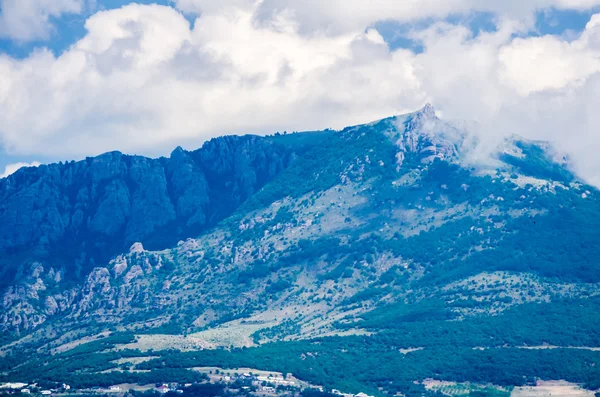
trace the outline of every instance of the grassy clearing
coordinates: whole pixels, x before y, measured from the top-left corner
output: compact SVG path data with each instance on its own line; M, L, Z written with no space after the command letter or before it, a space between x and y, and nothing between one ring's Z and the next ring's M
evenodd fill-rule
M465 396L469 396L474 392L485 393L485 396L492 397L508 397L512 394L509 389L491 385L483 385L466 382L465 383L451 382L428 379L423 382L426 389L445 395L454 397Z
M142 352L165 350L174 349L181 351L193 351L212 347L207 341L191 336L163 334L144 334L140 335L136 335L136 341L131 343L115 345L115 350L138 349Z
M547 381L545 382L541 381L535 386L516 387L511 394L510 397L594 397L595 393L592 391L583 389L578 385L561 381Z

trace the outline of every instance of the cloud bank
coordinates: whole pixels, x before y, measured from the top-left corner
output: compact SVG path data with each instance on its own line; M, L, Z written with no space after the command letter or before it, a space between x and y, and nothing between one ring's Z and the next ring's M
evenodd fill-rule
M584 31L575 37L547 36L527 37L535 12L547 8L584 10L600 4L600 0L572 0L491 1L480 0L369 2L346 0L341 8L338 0L301 2L235 0L216 2L205 0L177 0L174 7L134 4L94 14L86 22L87 35L58 57L41 48L22 61L0 54L0 144L11 153L65 158L78 157L115 149L152 155L168 153L176 144L196 146L206 139L226 133L271 133L278 130L306 130L329 127L338 128L417 109L429 101L448 118L479 121L484 133L495 138L517 133L529 138L548 139L573 155L579 174L600 186L600 162L596 154L600 148L600 116L596 110L600 105L600 14L592 16ZM379 20L415 21L432 18L425 27L411 29L409 36L424 49L417 53L407 49L390 49L373 24ZM446 16L484 11L495 15L496 30L476 35L464 24L443 22ZM193 28L180 11L197 15Z
M14 163L6 165L5 168L4 172L0 175L0 179L3 178L7 177L20 169L24 167L36 167L40 165L42 165L38 162L25 163L23 162L17 162L19 163Z

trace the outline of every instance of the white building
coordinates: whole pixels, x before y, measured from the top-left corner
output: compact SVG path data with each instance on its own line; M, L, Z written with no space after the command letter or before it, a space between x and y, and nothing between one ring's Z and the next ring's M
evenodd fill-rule
M14 383L9 383L0 384L0 389L20 389L25 387L29 385L25 383L18 383L20 382Z

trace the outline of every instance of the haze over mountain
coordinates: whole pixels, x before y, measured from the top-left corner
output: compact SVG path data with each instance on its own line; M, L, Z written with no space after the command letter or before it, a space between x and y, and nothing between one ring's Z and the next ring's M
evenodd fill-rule
M215 138L193 153L177 148L169 158L151 159L112 152L87 160L22 169L0 182L0 223L2 272L0 325L3 331L4 380L29 382L42 379L84 385L135 383L140 376L189 377L188 368L201 366L246 367L293 373L306 381L353 392L369 390L376 394L434 393L423 380L490 383L500 388L516 387L537 378L584 383L589 390L600 387L599 321L600 193L573 173L566 158L546 143L511 136L493 150L481 150L480 138L469 123L440 120L430 104L418 111L336 131ZM534 350L541 345L556 349Z

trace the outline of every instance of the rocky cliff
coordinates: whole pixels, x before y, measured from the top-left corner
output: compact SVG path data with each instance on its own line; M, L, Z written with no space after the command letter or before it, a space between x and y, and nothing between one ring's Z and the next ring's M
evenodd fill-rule
M158 249L175 245L179 240L196 235L230 214L244 201L293 162L299 151L305 150L305 146L289 146L275 139L252 136L231 136L209 140L201 149L191 152L178 148L167 158L152 159L113 152L80 161L55 164L23 169L0 182L0 287L13 284L30 273L34 262L42 262L45 267L58 269L66 279L78 281L97 265L105 264L118 253L126 251L133 242L143 242L147 248Z

